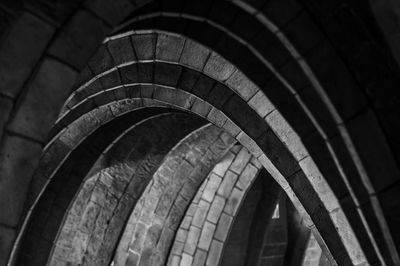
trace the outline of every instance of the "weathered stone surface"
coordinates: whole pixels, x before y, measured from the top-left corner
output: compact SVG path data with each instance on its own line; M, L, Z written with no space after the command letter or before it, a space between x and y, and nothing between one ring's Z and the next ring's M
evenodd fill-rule
M202 46L197 43L190 40L186 40L180 60L181 63L192 67L199 70L202 70L207 59L209 55L210 51L203 46Z
M160 60L170 61L174 62L178 62L181 55L182 51L185 41L186 40L176 35L172 35L158 34L156 50L156 58Z
M219 240L223 242L226 238L228 234L230 226L232 222L233 218L225 213L222 213L222 214L218 223L216 231L214 237Z
M220 256L222 251L223 245L222 243L216 240L213 240L211 244L210 251L210 253L207 259L206 265L209 266L214 265L218 265L219 259L220 261Z
M232 74L235 70L234 66L219 55L215 53L212 53L207 62L204 68L204 72L210 76L220 81L224 81L228 79Z
M196 249L199 238L202 230L194 226L191 226L189 230L188 236L184 248L184 252L183 254L187 253L193 255Z

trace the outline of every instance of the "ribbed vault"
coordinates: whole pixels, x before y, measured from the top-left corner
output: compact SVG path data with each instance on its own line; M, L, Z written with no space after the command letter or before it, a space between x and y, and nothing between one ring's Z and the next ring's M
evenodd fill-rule
M48 0L0 4L0 137L0 265L161 265L297 265L300 261L305 265L399 265L400 232L399 228L399 157L398 94L395 89L399 82L397 39L396 2L370 3L288 0L207 0L111 1L85 0L48 2ZM271 216L279 201L279 219Z

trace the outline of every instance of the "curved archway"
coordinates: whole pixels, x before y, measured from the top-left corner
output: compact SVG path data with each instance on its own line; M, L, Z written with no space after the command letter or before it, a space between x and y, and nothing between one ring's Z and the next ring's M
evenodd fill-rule
M115 91L118 89L117 87L113 86L110 86L116 88L113 90L109 90L105 91L96 94L94 98L90 98L90 100L96 99L97 96L99 100L100 98L102 96L104 97L100 101L100 102L105 100L104 96L107 95L107 93L110 97L114 98L115 96L114 90ZM141 89L140 92L140 94L145 93L147 93L151 95L153 93L152 90L152 86L140 86L146 90ZM251 140L249 140L247 134L246 134L242 133L244 134L239 135L238 139L241 141L246 141L251 143ZM154 92L155 97L157 98L156 94L158 93L162 93L158 96L161 96L161 98L163 94L162 91L166 89L161 89L157 87L155 91ZM251 150L258 153L258 154L255 155L262 155L258 152L260 152L257 147L253 144L251 148L249 149ZM110 72L103 76L101 75L98 76L101 78L107 77L111 77L113 76L108 74L112 73ZM219 120L221 121L217 121L216 120L217 124L222 122L223 123L225 123L226 120ZM285 183L284 179L280 178L282 177L278 174L280 181ZM175 98L171 98L171 95L167 95L169 98L176 101L176 97ZM280 157L281 159L283 158L282 156L283 154L278 155L276 158ZM263 157L262 159L265 164L265 159L267 159L267 157ZM267 160L267 167L271 167L271 166ZM287 171L287 169L281 168L281 171ZM259 110L259 112L265 112L265 110ZM116 84L118 86L120 86L119 88L123 88L124 90L124 87L121 87L121 86ZM286 189L290 188L287 185L286 184ZM213 112L218 114L217 110ZM354 243L352 243L351 246L354 247ZM326 192L322 195L326 196ZM253 132L252 134L258 134ZM233 69L231 71L233 74ZM215 120L215 116L214 114L214 118ZM171 66L170 69L168 70L171 70ZM186 101L183 102L187 103ZM236 134L239 133L238 131ZM176 70L175 73L177 73ZM103 92L104 92L104 95L103 95ZM237 103L237 102L238 101L234 102ZM181 103L180 103L181 105L183 104ZM89 105L88 105L89 107L91 106ZM257 108L257 107L258 106L254 107ZM215 109L214 107L213 111ZM276 111L275 115L277 113ZM210 118L210 116L207 117ZM287 137L287 136L288 135L284 136ZM294 196L292 195L291 195L292 197ZM154 72L157 73L159 72ZM297 148L299 147L294 147ZM214 57L216 57L215 55ZM162 70L162 68L160 69ZM162 71L160 72L162 73ZM145 75L144 77L146 77ZM106 78L105 80L107 80ZM176 94L174 95L176 96ZM264 99L266 99L265 97ZM281 124L280 126L282 126ZM291 144L293 144L292 142ZM278 160L277 162L279 162ZM354 237L353 239L355 239ZM112 81L112 78L111 79ZM265 101L264 102L265 104ZM282 130L282 127L281 128ZM290 129L289 130L290 132Z
M354 230L370 263L395 264L399 262L396 246L399 234L395 227L397 220L397 203L390 200L399 188L396 137L396 130L390 127L388 109L379 107L389 102L378 93L367 91L382 86L387 88L396 83L394 79L381 83L383 77L390 76L397 71L387 72L386 59L376 58L378 69L372 73L370 62L361 67L369 55L377 57L375 40L379 32L373 32L363 16L365 7L358 9L356 4L341 6L312 2L282 2L272 1L268 3L240 1L223 1L206 2L193 6L176 0L174 4L140 8L143 2L121 4L122 0L106 5L88 1L77 9L75 4L54 8L58 16L50 15L48 10L36 4L29 5L13 26L6 40L18 44L20 34L14 34L26 25L35 30L35 25L41 25L40 30L25 35L29 41L37 37L38 42L27 50L24 46L2 45L1 50L2 75L6 89L1 91L2 115L0 121L7 121L1 144L1 176L7 177L2 180L0 203L6 207L11 201L16 208L8 208L0 221L4 252L8 254L15 234L31 175L36 165L48 131L77 74L106 33L129 15L138 17L155 10L170 11L171 19L157 18L136 23L137 28L158 27L162 23L179 33L180 26L173 14L187 14L181 18L195 21L188 23L191 29L198 29L196 39L211 47L212 38L207 39L204 32L217 36L220 32L214 29L217 23L208 28L196 18L206 18L225 26L224 30L234 33L247 43L259 48L274 65L281 54L267 55L268 47L260 45L266 40L274 41L275 37L284 42L286 49L296 59L278 70L285 79L285 73L299 73L297 63L303 68L306 61L321 83L317 95L305 85L304 91L294 93L295 99L301 99L326 133L336 132L326 138L315 132L309 134L309 118L291 97L285 98L288 93L279 94L280 89L285 87L273 77L271 84L277 89L268 95L272 101L299 136L325 178L348 177L349 182L332 188L335 192L346 191L338 198ZM262 65L244 49L237 49L237 41L232 42L232 50L222 44L230 39L224 35L217 51L243 69L247 66L251 69L244 71L258 86L264 77L249 70ZM350 30L342 30L340 23L347 20L353 22L355 29L366 28L367 34L347 36ZM265 28L272 31L274 38L267 38L267 31L260 35L258 45L255 36L257 31ZM21 62L28 62L19 71L18 81L6 75L21 66ZM290 75L295 88L300 88L305 79ZM347 77L342 82L330 82L330 73ZM215 16L216 12L225 6L227 15ZM328 67L323 64L322 55L333 64ZM295 49L305 56L296 58ZM244 51L240 56L228 51ZM78 25L83 25L79 31L72 30ZM337 88L342 89L343 95L337 95ZM298 34L309 33L308 39ZM15 61L9 59L17 53ZM312 52L307 52L310 47L315 47ZM92 75L90 68L85 74ZM362 86L362 93L356 88ZM9 56L3 51L11 51ZM336 36L344 37L345 42ZM4 70L4 65L11 67ZM367 35L372 31L374 36Z

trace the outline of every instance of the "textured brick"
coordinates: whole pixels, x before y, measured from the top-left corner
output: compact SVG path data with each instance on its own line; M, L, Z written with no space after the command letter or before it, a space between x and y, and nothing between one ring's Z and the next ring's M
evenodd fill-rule
M237 187L243 190L247 190L250 184L255 178L258 171L256 167L251 164L248 164L240 176L237 185Z
M189 254L193 255L196 249L199 237L200 237L201 229L198 228L194 226L191 226L188 235L187 240L184 247L184 252Z
M215 224L217 223L220 216L225 205L226 200L223 198L217 195L214 199L211 206L207 216L207 220Z
M201 266L205 265L207 257L207 252L203 251L204 250L197 249L194 257L193 266Z
M234 188L228 200L224 209L225 212L231 215L235 215L240 205L244 192L236 188Z
M241 130L233 121L228 118L223 126L223 127L232 137L236 137L240 132Z
M214 167L213 172L214 173L222 177L225 173L231 164L236 155L232 154L234 153L228 152L220 162Z
M191 109L193 112L203 117L207 117L212 107L206 102L196 97L192 106Z
M186 40L184 48L180 59L180 63L187 65L199 70L202 70L208 57L210 52L208 49L201 45L197 43L190 40Z
M251 154L248 152L246 148L242 147L229 169L234 172L238 174L240 174L243 170L251 158Z
M192 256L185 253L182 256L181 262L180 264L181 266L192 265L193 258Z
M192 224L200 228L203 226L205 219L207 215L208 210L211 204L203 200L200 200L198 207L192 221Z
M232 76L225 82L228 86L233 88L245 101L247 101L256 94L257 90L258 90L256 85L249 80L241 71L237 70L232 74Z
M225 213L222 213L222 214L218 223L217 226L216 232L214 237L219 240L224 242L226 240L230 227L231 224L233 220L233 218ZM214 247L211 247L211 251L213 248Z
M248 102L251 107L262 117L264 117L275 109L275 108L273 105L261 90L259 90Z
M209 250L209 249L216 226L213 224L206 221L203 227L202 226L202 231L199 240L198 247L204 250Z
M204 68L204 72L210 76L220 81L224 81L226 80L231 76L235 69L234 66L219 55L215 53L212 53L207 62Z
M221 177L220 177L215 174L211 173L209 177L209 179L202 195L202 199L203 199L209 202L212 202L214 198L214 196L222 180L221 181Z
M124 63L131 62L136 60L136 58L134 50L132 46L131 40L129 36L126 37L118 38L111 41L107 42L107 46L112 56L113 60L116 65L119 65Z
M213 240L211 244L210 251L210 253L207 259L206 265L209 266L214 265L218 265L220 258L221 252L222 254L223 243L220 242L216 240Z
M231 192L235 184L238 177L238 175L231 171L227 171L219 188L217 192L217 194L222 196L223 198L227 199Z
M227 118L226 117L222 112L217 109L213 107L212 107L210 111L207 116L207 119L218 127L222 127L226 121Z
M268 115L265 119L270 126L274 132L289 149L297 160L301 160L303 158L308 155L308 153L299 137L282 116L276 109Z
M107 48L107 46L103 45L98 48L98 49L94 55L92 56L88 62L88 65L95 75L102 73L114 67L114 61Z
M179 59L181 55L184 43L185 43L185 39L182 38L175 35L171 35L159 34L157 39L156 56L157 59L164 60L170 62L179 62Z
M136 35L132 35L131 38L133 47L136 53L137 58L140 60L150 60L154 58L155 56L156 38L156 34L140 34Z

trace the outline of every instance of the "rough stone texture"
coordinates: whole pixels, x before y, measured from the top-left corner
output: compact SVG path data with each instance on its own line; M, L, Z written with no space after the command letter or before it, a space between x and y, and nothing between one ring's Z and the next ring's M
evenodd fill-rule
M189 203L186 199L192 198L201 182L213 166L233 143L233 139L226 143L221 143L221 131L214 126L209 125L190 135L172 150L154 174L153 178L140 198L140 203L134 209L128 223L136 224L141 221L147 226L141 229L136 227L134 231L125 230L121 239L131 239L123 242L135 242L136 234L145 234L145 238L140 250L140 257L137 265L152 265L159 261L164 261L172 241L174 231L179 231L178 225ZM202 231L203 226L210 203L200 199L199 206L206 211L197 212L193 217L192 222L186 238L186 244L182 247L186 255L181 257L181 264L192 262L198 240L205 246L210 240L210 230ZM119 254L127 252L124 246L119 245L115 259L124 258ZM191 160L196 162L192 165L181 157L191 151ZM214 153L210 153L210 149L216 145L221 147ZM125 262L116 260L115 263L120 264ZM164 235L160 232L169 232ZM175 246L174 250L179 249Z
M183 241L185 248L178 253L174 253L174 257L170 256L168 261L169 265L173 265L173 262L177 255L181 257L181 264L185 255L195 256L195 254L206 252L205 258L193 261L193 265L212 265L222 254L212 253L217 251L212 251L212 244L217 240L224 245L233 220L237 213L238 207L244 198L245 192L236 193L241 190L235 187L235 183L242 191L247 191L250 187L251 182L243 183L238 182L245 176L249 180L254 180L258 173L258 168L252 165L249 152L243 147L239 148L235 147L230 150L218 164L216 164L198 191L185 215L185 217L179 227L178 232L187 232L188 238L183 240L176 237L172 247L176 251ZM239 178L232 179L233 169L237 171L238 165L242 165L248 169L255 169L256 171L247 171L239 172ZM190 229L185 221L190 221Z
M57 206L63 204L68 213L64 222L62 220L46 221L46 216L37 217L37 224L30 224L30 238L47 231L48 239L54 238L57 245L49 260L79 263L87 258L91 265L108 264L112 258L112 251L118 240L119 234L123 228L125 219L129 216L132 207L145 187L152 173L157 167L167 152L184 136L202 124L199 120L193 121L185 114L163 114L138 124L122 135L118 142L107 147L110 143L106 142L106 153L100 157L93 167L88 159L85 175L92 166L92 170L88 173L89 179L82 188L73 187L69 193L72 198L68 198L68 192L58 187L60 197L53 203L45 198L43 203L50 206L38 205L44 211L52 213L56 212ZM163 129L178 122L187 129L179 128L179 132L173 130L166 134ZM56 189L61 177L59 173L51 184L52 190ZM57 231L50 233L49 227L57 229L61 226L61 234L56 237ZM80 232L79 237L75 237L67 232ZM143 143L150 143L157 140L155 145L143 146ZM90 154L95 161L100 154ZM46 223L45 228L37 228L40 223ZM48 250L34 257L46 256ZM23 252L36 252L25 247ZM138 142L137 136L147 136ZM83 246L80 244L80 239L86 239ZM75 191L79 194L74 200L73 196ZM94 204L87 204L89 197ZM82 168L84 162L78 157ZM68 211L68 204L72 201L71 207ZM143 135L149 131L153 134ZM127 120L134 121L131 116ZM140 119L140 113L135 116ZM73 182L67 180L68 184ZM101 206L99 210L96 206Z
M382 253L386 264L396 264L400 262L396 248L400 238L395 210L399 203L389 199L391 195L396 195L399 156L398 95L395 89L398 82L399 71L394 58L398 53L395 46L399 42L395 1L357 2L348 1L335 3L313 0L299 3L295 1L253 1L221 3L211 1L183 3L179 1L154 3L131 14L135 19L128 28L140 29L148 27L182 33L217 51L224 57L234 63L229 70L224 60L213 58L206 63L207 73L222 80L226 78L232 69L240 69L261 88L302 140L312 132L321 136L309 139L305 144L321 173L337 173L322 177L316 169L308 171L308 179L301 175L295 175L291 184L297 186L292 197L298 195L304 205L315 207L309 200L319 201L323 196L308 195L301 197L302 188L312 194L307 181L323 178L344 205L353 187L357 192L353 201L347 201L346 214L354 220L353 227L361 223L361 219L365 217L369 227L374 228L371 235L379 242L377 251L369 246L372 239L363 239L361 235L368 235L365 227L356 234L363 240L362 247L372 265L376 263L378 252ZM6 76L19 83L34 79L41 67L33 68L33 63L46 53L77 69L81 68L109 30L108 25L116 25L136 5L140 6L144 1L136 1L132 4L124 0L108 3L104 1L93 1L62 3L43 0L38 2L6 1L0 5L0 14L7 14L0 19L1 35L0 51L3 56L2 69L7 70L7 60L17 58L12 63L24 72ZM37 20L37 27L45 28L58 28L48 51L42 50L50 38L47 31L38 37L38 41L29 45L32 54L26 55L24 46L21 53L8 55L6 43L15 37L20 44L37 33L28 23ZM242 134L226 120L223 124L248 144L248 149L258 157L264 155L253 142L266 131L255 129L258 120L233 120L246 131ZM44 112L27 118L35 119L34 125L44 121L45 125L41 131L41 125L33 126L35 136L24 136L33 139L40 135L39 142L43 141L52 123L53 114L58 112L62 103L56 99L53 104L49 103L51 114L42 120ZM28 86L15 101L15 110L8 116L12 119L31 113L23 101L31 97ZM285 166L272 157L272 163L282 166L275 172L280 184L286 184L283 178L290 178L285 173L294 172L290 164ZM336 129L340 130L338 145L330 150L329 141L321 143L328 149L312 149L321 144L320 139L326 139L324 134L329 131L329 136L334 136ZM320 213L312 213L313 219L322 222L318 230L325 232L330 222ZM167 44L167 55L175 61L183 47ZM345 193L333 181L348 177L352 182ZM284 135L278 137L282 143L299 149L299 141L291 139L288 133L286 144ZM90 104L103 104L112 92L106 92ZM252 102L257 114L265 114L264 105L258 105L255 97ZM361 218L355 214L358 199L373 209L359 208ZM141 74L150 81L154 78L151 73L155 68L147 67ZM9 124L20 133L25 126L13 120ZM174 102L179 107L192 105L187 96L183 101ZM331 249L337 249L333 235L327 239ZM16 171L7 176L12 180L22 179ZM151 97L154 91L142 89L142 96ZM203 59L185 61L198 67ZM337 220L331 228L348 226ZM2 147L11 146L6 143L9 139L7 134L2 140ZM101 79L102 85L108 86L109 75ZM338 256L339 263L346 263L347 257ZM282 153L282 160L290 162L291 158ZM384 182L380 182L381 172L386 170ZM139 16L148 13L155 12L153 17ZM278 80L275 68L285 80ZM18 84L9 91L21 91ZM33 165L37 158L32 158L26 165ZM251 98L250 93L237 93L242 96ZM243 105L232 100L240 111ZM40 241L41 246L49 245L49 241ZM310 185L315 188L322 184L316 182ZM339 155L342 149L349 157ZM346 252L353 256L353 250L348 248ZM352 257L354 264L358 264L358 258ZM136 95L136 90L129 90L129 94ZM383 26L380 30L374 18ZM20 45L10 45L19 51ZM14 28L21 29L15 36ZM288 195L294 192L286 187ZM333 124L321 120L334 120ZM214 66L213 60L222 63ZM170 92L170 99L177 95ZM335 171L328 171L333 164ZM24 36L21 42L16 36ZM30 178L26 177L23 182L29 182ZM308 94L309 88L316 91ZM327 191L324 184L321 191ZM377 197L379 204L373 203ZM383 32L387 41L381 37ZM313 165L304 163L303 167Z

